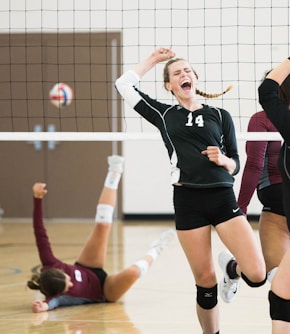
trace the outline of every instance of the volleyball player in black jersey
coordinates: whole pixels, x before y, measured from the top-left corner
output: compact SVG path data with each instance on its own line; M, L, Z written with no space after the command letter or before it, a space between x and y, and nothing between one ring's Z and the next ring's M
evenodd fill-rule
M233 190L234 176L239 171L239 159L234 126L230 114L225 110L201 104L198 100L196 94L206 97L216 97L222 94L206 94L196 89L198 76L186 60L174 58L175 54L171 49L161 48L153 52L150 56L122 75L116 82L116 88L125 100L142 116L159 129L168 153L172 167L172 177L175 217L176 227L179 240L182 246L194 276L197 290L197 315L204 334L210 334L219 333L219 312L217 302L217 281L212 254L211 241L211 226L214 226L219 236L230 252L222 252L219 256L219 262L223 270L224 277L220 284L221 297L227 302L232 301L237 289L238 278L243 277L247 284L253 287L260 286L265 282L265 265L261 250L252 229L238 206ZM179 103L172 105L161 103L145 94L136 87L141 77L157 64L167 60L164 70L164 87L173 94Z
M259 88L259 101L264 109L268 117L280 133L284 140L279 157L279 167L282 177L283 197L283 201L289 232L290 230L290 207L289 205L290 199L290 123L290 57L283 61L267 75L265 79ZM290 333L290 248L288 248L273 278L269 294L270 310L270 314L272 321L272 334Z

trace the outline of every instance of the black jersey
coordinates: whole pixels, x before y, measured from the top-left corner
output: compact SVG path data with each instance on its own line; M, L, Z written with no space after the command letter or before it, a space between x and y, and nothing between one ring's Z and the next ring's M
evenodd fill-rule
M151 98L136 88L139 78L137 74L132 71L128 71L119 78L116 82L116 87L125 100L144 118L159 129L164 143L168 152L172 167L172 184L178 183L183 185L197 188L232 187L234 180L233 176L239 171L239 160L234 125L231 116L226 110L206 105L199 109L192 112L179 105L170 105L163 103ZM200 153L208 147L206 146L216 146L220 148L221 152L236 161L236 168L232 176L223 166L218 166L213 162L209 161L208 157Z
M288 107L282 101L279 97L278 93L279 89L279 84L275 81L268 78L263 81L258 90L259 96L259 101L266 113L271 122L272 122L279 132L284 140L283 144L280 151L278 164L282 177L283 181L282 185L283 189L283 200L284 208L286 212L288 228L290 232L290 209L289 205L290 199L290 130L290 111Z

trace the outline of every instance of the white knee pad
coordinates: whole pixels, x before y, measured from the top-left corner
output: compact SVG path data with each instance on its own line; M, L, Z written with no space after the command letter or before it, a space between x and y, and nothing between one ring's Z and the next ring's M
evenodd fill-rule
M97 207L95 219L96 224L97 223L112 223L113 219L113 216L114 208L112 205L102 204L98 204Z

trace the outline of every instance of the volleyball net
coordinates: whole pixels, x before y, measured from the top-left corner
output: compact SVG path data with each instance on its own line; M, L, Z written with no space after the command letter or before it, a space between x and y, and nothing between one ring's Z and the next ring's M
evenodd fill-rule
M120 141L144 139L159 140L160 136L155 129L124 103L114 87L115 80L123 72L147 56L158 47L171 47L178 57L187 58L199 76L199 89L208 93L222 92L228 86L233 84L233 89L220 98L208 100L199 97L201 102L224 108L230 112L234 121L238 139L267 140L281 138L277 133L247 133L247 124L252 114L262 109L258 102L257 89L265 73L289 55L289 2L285 0L240 1L236 0L205 0L197 2L188 0L166 0L78 1L24 2L19 0L0 3L0 68L0 141L50 140L65 141ZM145 76L140 84L140 89L161 101L175 103L170 93L163 88L162 73L164 64L159 64ZM49 94L51 88L58 82L64 82L74 90L73 102L68 106L59 108L52 104Z

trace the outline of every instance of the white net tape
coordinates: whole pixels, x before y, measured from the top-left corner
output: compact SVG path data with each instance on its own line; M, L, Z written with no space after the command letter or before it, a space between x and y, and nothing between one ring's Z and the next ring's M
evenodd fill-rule
M146 132L142 133L106 132L38 132L0 132L0 141L125 141L148 140L161 140L161 137L159 133L154 133ZM238 132L236 136L238 140L251 140L255 141L259 140L262 141L266 140L268 141L281 140L281 135L276 132Z

